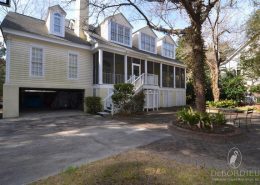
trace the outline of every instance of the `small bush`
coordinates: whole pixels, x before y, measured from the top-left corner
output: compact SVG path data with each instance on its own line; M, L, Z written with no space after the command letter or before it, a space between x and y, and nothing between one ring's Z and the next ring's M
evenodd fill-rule
M191 108L185 108L177 112L177 116L178 120L182 122L191 126L193 125L197 125L199 128L212 129L214 125L223 125L227 122L226 121L224 114L220 113L219 113L212 115L208 113L205 112L205 113L198 112L194 110Z
M132 106L132 112L139 112L143 111L145 102L144 98L145 100L145 93L144 95L143 91L139 92L138 94L134 95L131 101L133 103Z
M87 108L87 112L92 114L96 114L98 112L102 111L102 109L101 98L99 97L86 97L85 100L85 104Z
M224 125L226 123L226 119L224 114L222 113L217 113L212 115L211 116L211 122L216 125Z
M194 111L191 107L189 108L184 108L181 110L177 112L177 116L178 120L182 121L182 122L190 125L194 125L199 123L200 117L198 113L199 112Z
M237 106L238 104L236 101L232 100L221 100L223 101L218 101L216 102L212 101L208 101L207 103L209 107L222 108L233 108Z
M114 87L114 94L112 95L112 99L115 106L115 108L119 109L121 113L131 114L132 113L143 111L145 101L144 100L145 96L143 92L137 93L139 94L134 95L134 88L133 84L115 84Z
M132 97L134 95L134 91L133 88L134 88L133 84L123 83L119 84L115 84L114 87L114 94L112 96L112 100L115 106L115 108L119 109L124 112L128 112L129 111L128 107L129 101Z
M250 88L250 92L255 93L260 93L260 84L258 85L253 86Z

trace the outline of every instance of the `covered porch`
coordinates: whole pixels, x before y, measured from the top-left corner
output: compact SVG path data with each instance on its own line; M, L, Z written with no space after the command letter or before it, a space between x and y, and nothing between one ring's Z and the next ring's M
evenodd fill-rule
M142 76L142 82L144 85L157 86L161 88L177 88L186 89L186 69L180 65L176 65L162 62L153 60L140 57L134 57L127 55L118 54L114 52L110 52L105 50L99 49L93 56L93 84L96 85L124 83L131 83L137 79L137 78Z

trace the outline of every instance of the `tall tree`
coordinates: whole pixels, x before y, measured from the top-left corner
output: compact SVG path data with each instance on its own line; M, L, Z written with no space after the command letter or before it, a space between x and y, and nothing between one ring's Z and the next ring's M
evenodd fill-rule
M257 10L250 18L247 23L247 35L249 38L249 44L248 46L242 54L240 59L241 59L240 65L244 75L245 75L248 80L251 80L253 86L255 82L260 80L260 10Z
M192 63L190 66L191 68L196 98L195 104L198 111L204 112L206 103L205 100L205 58L204 41L202 35L202 26L209 14L211 10L219 0L153 0L124 0L112 1L94 0L90 0L89 3L92 10L97 12L97 17L103 13L109 10L117 10L122 7L131 7L135 10L151 29L172 35L186 35L187 41L191 47L192 55ZM173 13L186 13L189 25L183 29L176 29L171 25L169 20L173 20ZM150 18L155 16L151 16L146 10L145 4L151 7L152 5L155 14L164 24L158 24Z

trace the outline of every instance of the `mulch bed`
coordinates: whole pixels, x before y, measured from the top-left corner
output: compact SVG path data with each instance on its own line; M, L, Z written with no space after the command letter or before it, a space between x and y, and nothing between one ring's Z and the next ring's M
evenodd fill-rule
M191 126L187 124L178 122L179 121L176 121L172 123L174 125L181 128L191 130L191 131L202 132L210 134L212 133L213 134L226 134L235 132L236 129L237 128L231 125L214 125L213 129L209 129L205 128L202 129L200 128L196 125L191 125Z

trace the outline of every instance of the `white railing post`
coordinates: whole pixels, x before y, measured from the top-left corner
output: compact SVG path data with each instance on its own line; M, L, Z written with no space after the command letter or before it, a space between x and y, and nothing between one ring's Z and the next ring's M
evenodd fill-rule
M144 83L147 84L147 73L148 75L147 68L147 60L145 60L145 79Z
M103 50L101 49L97 50L99 51L99 62L98 60L99 68L99 84L103 84Z
M160 63L160 88L162 88L162 80L163 82L162 78L163 74L162 73L163 69L162 71L162 63Z
M174 65L174 88L176 88L176 67Z
M126 83L128 79L127 78L127 55L125 55L124 58L124 75L125 83Z

